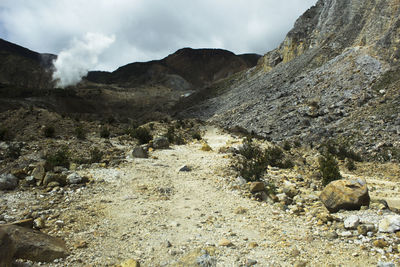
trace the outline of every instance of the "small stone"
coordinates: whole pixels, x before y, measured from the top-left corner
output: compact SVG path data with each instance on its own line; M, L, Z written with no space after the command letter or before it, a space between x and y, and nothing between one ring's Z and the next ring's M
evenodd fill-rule
M190 172L191 170L191 168L189 166L185 165L181 166L178 170L178 172Z
M382 248L388 247L388 242L382 239L378 239L378 240L373 241L373 244L375 247Z
M137 146L133 148L132 155L135 158L148 158L148 152L147 145L143 145L141 146Z
M260 192L265 190L265 186L264 183L260 182L252 182L250 185L250 191L251 193L255 193Z
M120 264L120 267L140 267L140 263L136 260L132 259L129 259L125 261Z
M387 216L379 222L379 232L389 233L393 233L400 230L400 215L389 215Z
M62 227L65 225L64 221L60 220L57 220L55 223L57 227L61 228Z
M0 190L11 190L15 189L18 185L18 181L19 181L17 177L10 173L11 174L4 174L0 175Z
M201 148L202 151L212 151L212 148L206 143L204 143Z
M294 258L299 256L300 255L300 251L299 250L295 248L296 249L291 250L289 255Z
M347 229L356 229L359 224L360 220L358 216L356 215L352 215L348 217L344 220L344 227Z
M248 266L253 266L257 264L258 262L255 260L251 259L247 259L246 262L247 263L244 265Z
M45 162L41 162L39 163L38 163L34 170L33 170L31 175L35 178L37 185L41 185L42 182L44 178L46 173L45 166Z
M295 197L298 193L299 192L294 185L289 185L283 188L283 193L284 193L290 198L291 198Z
M225 238L224 238L220 240L218 244L219 246L223 246L228 247L233 246L233 243L229 240Z
M87 248L88 244L85 240L81 240L77 241L74 245L74 248L77 249L83 248Z
M41 229L45 228L45 222L42 218L38 217L40 218L36 218L33 222L33 225L35 229Z
M257 242L250 242L248 246L248 247L252 249L258 247L259 246Z
M350 231L344 231L340 233L339 232L339 236L344 237L349 237L353 236L352 232Z
M197 258L196 261L196 266L205 267L209 267L216 266L217 262L217 261L214 257L210 256L207 252Z
M152 147L155 149L165 149L169 148L170 143L169 142L168 138L163 136L159 136L159 137L154 138L152 142Z
M391 262L378 262L377 267L394 267L396 266L395 263Z
M296 267L306 267L308 263L309 262L302 260L298 260L300 261L296 261L293 266Z
M236 214L244 214L249 210L245 209L247 208L241 207L240 206L236 208L234 212Z
M79 173L74 172L70 174L66 177L66 180L67 184L79 184L84 182L84 181L83 177L78 174Z
M375 230L375 226L372 224L361 224L363 225L358 225L357 230L360 235L362 235L366 236L368 233L369 232L374 232Z

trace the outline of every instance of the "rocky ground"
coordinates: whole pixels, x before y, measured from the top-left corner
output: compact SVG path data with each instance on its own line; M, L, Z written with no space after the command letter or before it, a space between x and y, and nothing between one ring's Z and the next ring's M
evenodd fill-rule
M400 262L399 250L400 234L379 232L380 222L388 216L396 214L387 207L396 208L400 174L399 166L395 164L357 163L357 171L350 172L341 167L342 175L347 178L363 178L367 180L372 200L369 208L363 208L359 211L342 211L330 214L318 198L322 187L313 175L317 152L306 148L292 149L289 153L296 159L300 154L308 164L298 164L292 169L269 168L266 180L273 181L277 188L277 199L264 198L252 193L253 185L240 179L232 166L234 154L228 153L241 145L242 138L227 133L213 126L200 126L204 137L202 141L191 140L185 145L171 145L169 149L150 149L149 158L133 158L132 153L135 141L119 137L104 139L89 134L87 141L115 152L110 160L92 164L74 164L69 171L86 178L85 183L68 183L64 186L54 183L46 186L26 185L11 191L3 191L0 199L1 223L7 223L26 218L34 218L34 226L42 232L65 240L69 255L64 259L57 259L49 263L17 261L16 266L134 266L135 261L142 266L374 266L394 266ZM156 123L155 129L162 129L162 124ZM394 265L381 265L386 262Z

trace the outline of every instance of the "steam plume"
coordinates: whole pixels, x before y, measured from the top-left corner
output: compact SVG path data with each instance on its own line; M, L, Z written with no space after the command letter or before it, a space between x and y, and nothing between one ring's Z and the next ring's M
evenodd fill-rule
M53 63L56 70L53 74L53 80L56 81L56 87L63 88L67 86L74 85L80 82L81 78L86 75L91 68L95 67L98 62L98 56L115 41L115 36L108 36L98 33L86 33L82 40L76 39L73 40L69 48L60 52L57 58Z

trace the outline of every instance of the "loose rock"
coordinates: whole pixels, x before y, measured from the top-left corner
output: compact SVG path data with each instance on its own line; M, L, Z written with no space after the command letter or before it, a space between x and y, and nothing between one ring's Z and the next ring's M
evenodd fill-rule
M252 182L250 185L250 191L251 193L255 193L260 192L265 190L265 186L264 183L260 182Z
M379 222L379 232L392 233L393 233L400 230L400 215L389 215L387 216Z
M63 258L67 256L67 251L64 240L59 239L34 230L17 226L10 225L8 226L2 226L1 229L6 232L15 245L16 249L15 258L43 262L50 262L54 260L59 258Z
M344 220L344 227L347 229L356 229L359 224L360 220L358 216L356 215L352 215L348 217Z
M0 175L0 190L11 190L15 189L18 185L18 178L12 174L4 174Z
M153 139L152 146L155 149L165 149L169 148L169 141L167 137L161 136Z
M328 210L331 212L336 212L341 209L350 210L356 210L361 208L361 206L369 206L370 200L367 185L365 181L361 179L355 179L347 180L343 179L341 180L333 181L324 188L320 195L320 199Z
M132 152L132 156L135 158L148 158L148 151L147 146L138 146L134 147L134 148Z

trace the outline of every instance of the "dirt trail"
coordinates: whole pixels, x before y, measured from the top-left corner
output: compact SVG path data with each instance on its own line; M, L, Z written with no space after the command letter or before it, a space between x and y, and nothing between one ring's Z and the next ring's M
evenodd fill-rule
M347 266L374 266L378 259L367 251L361 249L359 245L337 239L328 239L323 231L316 230L306 216L297 216L280 210L273 205L259 202L243 197L230 187L230 182L236 178L228 175L229 160L225 154L218 153L218 148L236 140L212 127L206 127L204 138L214 151L200 151L202 144L198 142L163 150L153 151L150 159L132 159L115 169L91 169L87 171L98 181L104 178L105 182L81 192L79 204L73 204L65 210L64 217L75 216L77 211L81 211L81 216L74 219L75 223L58 234L67 236L68 245L75 248L63 263L55 266L109 266L130 259L136 259L144 266L196 266L196 261L202 256L218 266L233 266L250 265L257 262L257 266L291 266L306 263L310 266L327 266L331 263ZM218 245L224 237L233 244L227 246ZM192 170L187 172L178 171L182 165L186 165Z

